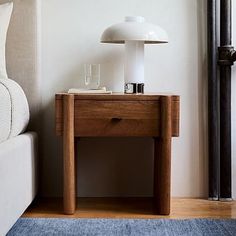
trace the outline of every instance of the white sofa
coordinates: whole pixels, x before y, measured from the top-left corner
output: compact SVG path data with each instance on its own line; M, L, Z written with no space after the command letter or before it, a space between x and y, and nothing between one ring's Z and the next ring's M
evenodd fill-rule
M28 132L7 140L0 144L0 187L1 191L0 198L0 236L5 235L34 199L37 191L37 173L36 175L37 167L37 134Z
M34 199L37 191L37 167L39 159L37 154L38 138L40 119L41 91L40 93L39 55L39 42L38 20L39 4L40 0L12 0L14 4L14 8L8 32L6 51L7 72L9 77L18 83L23 89L26 95L29 106L30 115L31 119L27 130L22 134L15 136L10 135L6 141L0 142L0 236L5 235ZM0 4L11 1L9 0L0 0ZM34 132L27 131L32 129Z
M27 99L21 87L14 81L8 78L0 78L0 156L0 187L1 191L0 198L0 235L5 235L7 232L26 209L34 199L37 189L37 146L38 140L36 132L25 132L29 123L30 117L30 113Z

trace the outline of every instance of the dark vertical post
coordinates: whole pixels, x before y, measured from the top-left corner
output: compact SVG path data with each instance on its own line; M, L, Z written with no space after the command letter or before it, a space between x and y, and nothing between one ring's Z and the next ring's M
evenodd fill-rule
M209 149L208 147L209 153L209 199L214 200L219 200L219 175L220 171L219 168L220 154L219 123L219 83L217 73L217 49L218 45L217 40L217 0L208 0L208 7L207 11L208 19L208 30L207 28L208 34L208 122L209 144Z
M226 63L225 65L223 64L220 65L220 200L229 200L232 198L231 187L231 65ZM221 9L220 24L221 22L220 31L221 35L220 46L223 47L227 46L231 46L232 32L231 26L232 16L231 0L221 0Z

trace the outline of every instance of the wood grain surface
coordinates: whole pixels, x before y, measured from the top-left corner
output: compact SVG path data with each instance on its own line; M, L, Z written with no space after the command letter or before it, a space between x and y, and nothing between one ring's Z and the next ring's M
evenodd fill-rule
M230 202L226 202L210 201L202 199L195 199L173 198L171 201L171 212L169 216L153 215L153 203L152 198L78 198L77 203L79 207L76 210L74 215L63 215L62 198L42 198L36 200L26 211L23 215L23 217L62 218L127 218L150 219L160 219L164 218L169 219L180 219L203 218L208 218L225 219L232 218L236 219L236 201Z
M161 97L161 133L160 137L154 139L154 149L155 147L154 154L154 204L156 213L162 215L170 215L170 204L171 170L171 141L172 131L171 124L172 126L171 117L171 110L172 112L171 106L172 104L171 97Z
M80 137L91 137L96 136L107 137L111 136L144 137L158 137L160 134L159 124L160 116L160 103L161 95L126 95L74 95L75 103L75 136ZM172 100L172 137L179 137L180 101L178 96L171 96ZM59 136L63 135L63 121L62 94L57 94L55 100L55 118L56 134Z
M171 96L175 101L179 101L179 97L178 95L158 93L154 93L136 94L130 94L118 93L115 93L111 94L74 94L75 101L76 100L103 100L114 101L112 100L118 101L116 100L125 101L129 101L127 100L133 101L137 100L138 101L154 101L159 100L161 96ZM62 99L64 95L68 95L68 93L57 93L56 95L56 99Z
M74 128L74 98L73 94L68 96L63 96L63 100L64 120L63 125L64 130L63 135L63 179L64 177L63 185L64 207L64 213L67 214L73 214L75 210L76 204L76 170L75 161Z
M56 134L63 136L64 184L63 183L64 209L64 214L74 214L76 207L76 176L75 153L75 140L80 137L154 137L154 196L153 200L155 213L161 215L168 215L170 212L170 200L171 144L172 136L179 136L179 96L157 95L99 95L84 95L62 94L56 94Z

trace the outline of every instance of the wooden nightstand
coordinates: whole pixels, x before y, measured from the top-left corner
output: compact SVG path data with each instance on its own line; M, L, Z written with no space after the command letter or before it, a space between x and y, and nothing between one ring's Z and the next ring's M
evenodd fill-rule
M139 95L114 94L110 95L76 95L64 93L60 93L55 96L56 102L56 134L63 137L64 183L64 214L74 214L76 206L76 185L75 144L76 138L83 137L119 137L123 136L128 137L153 137L155 142L154 161L154 205L156 214L166 215L170 214L170 193L171 159L171 138L179 136L179 112L180 100L179 96L151 94Z

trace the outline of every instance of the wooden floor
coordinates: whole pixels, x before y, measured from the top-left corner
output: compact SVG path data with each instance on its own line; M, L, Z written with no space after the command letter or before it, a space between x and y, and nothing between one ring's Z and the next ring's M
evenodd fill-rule
M32 204L23 216L23 217L68 218L165 218L178 219L201 218L236 218L236 201L223 203L221 202L215 202L198 199L185 199L173 198L171 206L172 210L171 215L166 217L153 215L152 210L152 202L150 198L79 198L76 213L71 216L64 215L62 212L62 199L56 198L49 198L45 199L38 199Z

